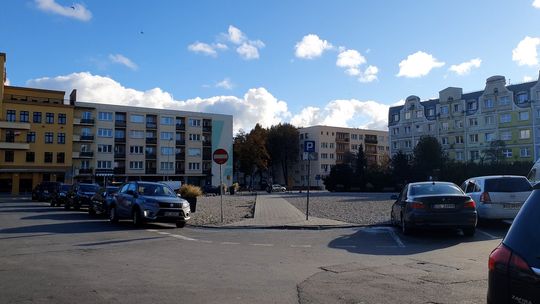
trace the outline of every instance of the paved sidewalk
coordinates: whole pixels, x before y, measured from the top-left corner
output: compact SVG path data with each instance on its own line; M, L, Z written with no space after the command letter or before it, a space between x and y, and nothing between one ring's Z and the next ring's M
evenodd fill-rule
M292 205L278 194L258 194L255 206L254 218L230 224L225 226L234 227L298 227L343 226L350 226L354 224L328 219L323 219L310 216L308 221L306 221L306 215Z

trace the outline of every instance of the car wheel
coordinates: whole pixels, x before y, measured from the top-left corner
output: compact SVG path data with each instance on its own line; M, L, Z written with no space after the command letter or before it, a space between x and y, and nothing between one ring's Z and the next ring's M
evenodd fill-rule
M56 204L52 199L50 202L50 206L53 207L57 206L56 205Z
M411 233L411 229L405 220L402 214L401 216L401 225L402 233L405 235L409 235Z
M89 206L88 209L88 214L91 216L95 216L96 214L96 213L95 209L91 206Z
M185 227L186 223L185 221L177 221L176 223L176 227L178 228L182 228Z
M395 220L394 211L392 210L390 215L391 221L391 225L393 226L397 226L397 221Z
M116 208L113 204L109 209L109 221L112 223L117 223L119 219L118 216Z
M474 236L476 229L475 227L469 227L471 228L466 228L462 229L463 231L464 236L470 237Z
M143 220L140 212L137 208L135 209L134 209L132 213L132 217L133 225L136 227L141 227L143 224Z

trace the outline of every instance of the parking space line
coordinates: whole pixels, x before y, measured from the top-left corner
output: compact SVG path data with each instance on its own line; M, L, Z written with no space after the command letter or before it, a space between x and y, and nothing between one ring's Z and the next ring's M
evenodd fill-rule
M160 230L152 229L146 229L146 231L151 232L157 232Z
M255 246L270 247L275 246L272 244L262 244L256 243L252 243L249 245Z
M188 241L198 241L195 239L184 236L176 234L170 234L170 236L176 238Z
M296 245L292 244L294 245L290 245L290 247L295 248L310 248L313 246L309 245Z
M238 245L241 243L235 242L222 242L219 244L228 245Z
M489 233L479 229L477 229L477 231L491 238L492 239L499 239L500 237L495 236Z
M169 235L171 234L167 232L163 232L159 231L156 233L164 235Z
M213 243L213 241L205 240L195 240L202 243Z
M396 233L395 234L394 228L390 227L387 227L386 231L387 231L397 244L399 248L403 248L407 247L405 245Z

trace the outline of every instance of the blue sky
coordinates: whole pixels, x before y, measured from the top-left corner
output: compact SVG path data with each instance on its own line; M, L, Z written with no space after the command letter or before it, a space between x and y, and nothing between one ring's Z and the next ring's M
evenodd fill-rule
M463 87L464 91L482 90L486 78L499 73L514 83L537 78L540 67L537 53L540 42L540 0L492 1L431 1L151 1L109 1L15 0L4 1L0 16L4 24L0 27L1 51L7 53L8 80L11 85L25 85L64 90L79 89L79 100L234 114L235 128L249 130L257 121L266 126L279 122L290 122L305 126L315 124L385 129L388 108L411 94L424 99L437 97L439 91L449 86Z

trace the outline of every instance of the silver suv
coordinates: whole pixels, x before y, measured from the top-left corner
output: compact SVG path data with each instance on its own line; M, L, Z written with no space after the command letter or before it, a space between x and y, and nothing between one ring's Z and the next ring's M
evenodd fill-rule
M477 210L479 219L514 219L523 204L529 196L532 190L530 182L523 176L506 176L486 176L470 178L461 185L462 190L476 202Z

